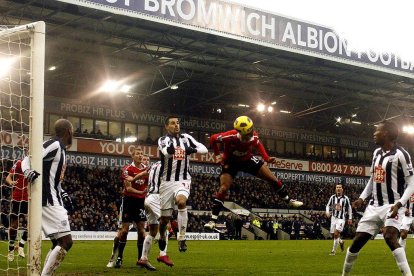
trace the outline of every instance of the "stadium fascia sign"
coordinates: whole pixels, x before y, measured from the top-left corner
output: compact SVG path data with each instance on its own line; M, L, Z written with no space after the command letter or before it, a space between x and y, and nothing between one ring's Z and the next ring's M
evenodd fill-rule
M296 171L284 169L276 169L272 166L272 171L275 171L276 176L281 179L287 181L305 181L313 183L319 182L351 184L364 185L368 179L367 177L358 175L344 175L345 172L334 174L329 174L318 172L311 172L310 170ZM132 158L121 156L96 155L73 152L67 152L67 163L68 165L108 167L117 168L121 168L129 164ZM217 164L207 163L199 163L191 162L189 169L191 174L197 174L220 175L221 169ZM252 176L243 173L239 173L238 176ZM152 158L151 163L155 162L156 160ZM308 161L300 161L304 163Z
M59 0L59 1L87 7L122 15L129 16L213 34L283 50L321 58L407 77L414 78L414 63L403 59L392 53L386 52L381 53L370 51L355 52L351 50L346 39L339 36L333 29L285 17L254 8L244 6L222 0L81 0Z
M135 146L134 144L121 143L109 141L95 140L91 139L75 138L71 147L68 153L68 164L100 166L123 166L127 164L125 160L128 160ZM365 176L370 175L369 171L369 167L358 165L350 165L325 162L319 162L281 158L276 158L276 164L269 164L270 169L309 172L314 172L343 175ZM189 160L194 161L194 165L189 172L200 173L219 174L220 173L217 169L213 152L209 152L206 154L192 154ZM153 160L160 158L158 147L149 145L141 145L140 147L146 155L147 155Z
M60 114L65 116L69 115L91 117L98 119L112 119L118 121L145 123L155 125L164 126L164 122L168 115L151 112L138 112L115 106L100 106L95 104L91 104L74 100L48 97L45 101L46 112ZM374 142L363 139L357 139L352 137L328 135L323 133L318 133L292 129L263 127L258 125L254 128L262 138L273 138L308 143L312 143L345 147L349 147L361 149L375 149ZM197 130L215 132L222 132L233 127L232 123L219 120L203 119L176 115L180 117L181 128L189 130Z

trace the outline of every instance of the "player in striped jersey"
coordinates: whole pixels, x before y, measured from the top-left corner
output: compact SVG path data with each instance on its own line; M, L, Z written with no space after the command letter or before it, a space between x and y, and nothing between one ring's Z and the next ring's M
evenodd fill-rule
M148 223L149 227L149 233L146 237L144 242L142 256L138 263L139 266L146 268L149 270L157 270L148 262L148 256L154 240L158 232L159 227L160 209L160 202L159 191L160 181L161 161L158 161L151 166L149 170L149 186L148 193L145 200L145 209ZM160 249L160 254L157 258L157 261L165 263L168 266L172 266L174 265L167 254L167 249L168 237L166 234L166 239L162 242L158 242Z
M414 200L414 195L412 195L409 201L406 206L407 206L407 208L404 216L402 222L400 229L400 236L399 243L405 250L406 246L406 240L407 236L412 224L413 220L413 214L414 208L413 210Z
M208 152L207 148L202 144L195 140L191 135L180 132L180 126L179 119L174 116L170 116L165 121L165 127L167 131L167 135L160 137L158 141L158 148L160 153L161 163L161 183L159 188L160 198L161 215L159 228L160 234L160 242L164 244L166 237L165 233L175 205L176 204L178 208L178 213L177 218L179 229L178 241L180 252L185 252L187 248L185 237L187 227L188 217L186 205L190 193L191 179L189 172L189 155L195 153L204 154Z
M349 275L352 268L362 247L374 236L378 233L380 228L384 226L383 236L394 257L398 267L403 275L412 275L406 256L405 251L398 242L398 236L399 230L405 210L403 207L414 192L414 182L413 169L410 155L401 147L397 145L398 129L397 125L388 121L383 121L377 125L374 135L374 141L380 147L374 151L371 169L371 176L364 190L358 199L352 203L353 207L359 208L367 198L372 197L358 225L352 245L348 248L343 267L343 275Z
M348 224L352 224L352 207L349 198L343 194L343 188L342 184L336 184L336 193L331 196L326 207L326 214L328 218L331 217L331 225L330 232L332 236L333 240L333 247L330 255L335 255L338 245L340 245L341 251L344 251L344 241L341 240L340 235L345 225L346 215L348 215Z
M51 238L52 246L45 259L41 276L53 275L56 269L58 268L73 244L67 210L65 209L64 204L69 201L67 194L63 194L61 183L63 182L66 165L66 149L72 144L73 128L71 122L65 119L58 119L54 124L55 136L51 138L43 143L43 164L42 187L42 229L46 237ZM30 161L28 157L25 157L22 163L22 169L26 178L31 182L36 176L36 172L30 169Z

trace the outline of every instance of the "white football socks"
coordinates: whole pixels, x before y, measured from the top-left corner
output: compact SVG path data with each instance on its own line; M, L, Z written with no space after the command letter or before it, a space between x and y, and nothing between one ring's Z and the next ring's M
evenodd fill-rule
M58 245L51 251L46 263L45 264L42 271L42 276L49 276L53 275L54 271L59 267L61 263L64 259L67 253L67 251L63 248Z
M333 243L333 247L332 252L334 252L335 253L339 244L339 238L335 239L334 239Z
M400 248L395 249L392 253L396 261L398 267L402 274L402 275L407 276L412 276L412 275L406 256L405 251L403 247L398 247Z
M185 240L186 228L187 230L188 217L187 208L183 208L185 209L178 209L177 221L178 223L179 231L178 240Z
M150 235L148 235L150 234L146 235L143 245L142 254L141 259L146 260L148 260L148 256L150 252L154 238Z
M343 267L343 274L341 275L349 275L350 271L351 271L352 267L356 260L359 253L360 252L355 253L351 253L348 247L347 251Z

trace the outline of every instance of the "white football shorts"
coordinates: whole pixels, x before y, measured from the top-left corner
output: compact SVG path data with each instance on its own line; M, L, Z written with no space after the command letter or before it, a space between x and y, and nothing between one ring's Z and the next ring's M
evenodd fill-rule
M345 221L344 219L340 219L333 216L331 216L331 220L330 233L333 234L335 230L335 229L339 232L341 233L342 232L345 225Z
M159 188L160 196L160 200L161 216L171 216L175 206L176 202L176 197L179 195L183 195L188 199L190 195L191 180L183 180L181 181L162 181Z
M149 225L158 224L159 224L159 219L161 215L160 206L160 198L159 194L148 194L145 200L144 204L147 218L147 222Z
M409 231L412 223L413 221L413 217L410 217L404 216L402 220L402 224L401 225L400 230L404 230Z
M42 206L42 229L46 237L54 239L58 239L64 236L71 234L70 226L67 211L63 206L57 205L59 206Z
M406 208L402 207L398 210L398 215L394 218L390 218L390 210L393 204L389 204L377 207L372 205L368 205L361 219L358 224L356 232L363 232L368 233L374 236L379 232L380 228L384 226L386 227L391 226L397 228L395 229L400 229L401 224L403 219Z

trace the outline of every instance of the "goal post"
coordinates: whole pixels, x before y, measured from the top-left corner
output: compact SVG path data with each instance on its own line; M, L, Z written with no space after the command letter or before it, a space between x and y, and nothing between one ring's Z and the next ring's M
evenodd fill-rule
M45 53L45 22L37 22L32 24L33 28L32 47L31 78L30 82L31 92L31 102L32 106L31 111L30 120L29 143L32 168L42 174L43 153L44 97L44 75ZM42 203L42 183L41 176L31 188L29 203L28 238L29 244L28 275L41 275L41 244L42 240L41 235Z
M11 166L25 155L30 155L32 169L42 173L42 164L44 101L45 32L45 23L41 21L19 26L0 26L0 135L1 149L0 154L1 176L1 224L10 223L11 214L18 217L18 227L19 231L27 230L28 234L25 259L16 254L11 256L13 260L9 261L8 256L10 244L6 245L2 242L0 257L8 262L4 265L4 261L0 261L0 275L41 275L41 250L42 184L41 175L33 184L28 186L28 205L27 226L23 215L23 224L20 219L24 213L15 213L11 208L14 191L17 187L7 185L5 180ZM17 249L19 242L16 237L15 245Z

